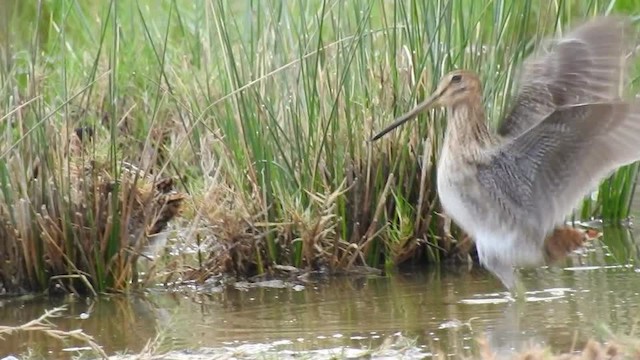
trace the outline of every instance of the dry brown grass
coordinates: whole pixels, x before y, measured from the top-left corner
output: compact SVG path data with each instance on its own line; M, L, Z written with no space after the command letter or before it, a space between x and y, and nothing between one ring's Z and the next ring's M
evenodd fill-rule
M36 162L28 173L33 175L29 178L16 171L11 173L9 191L3 192L0 204L0 231L5 235L0 238L0 282L0 292L16 293L37 290L43 288L94 293L107 290L122 290L127 288L132 277L132 269L141 250L166 228L168 222L178 215L186 195L175 190L174 180L168 178L158 179L128 164L118 164L119 175L115 175L114 168L91 149L92 137L87 129L57 132L70 135L61 137L62 147L52 147L50 151L51 159ZM16 154L7 157L8 167L19 167L23 162Z
M69 331L61 330L57 329L55 325L49 321L50 319L58 317L67 309L64 305L50 310L46 310L42 316L19 326L4 326L0 325L0 345L3 340L3 335L10 335L21 332L40 332L59 341L64 342L74 341L85 344L97 355L104 359L109 358L100 345L96 343L94 338L90 335L86 334L82 329L78 329Z
M545 347L538 345L533 345L511 356L510 359L517 360L612 360L635 359L640 359L640 343L636 340L627 340L613 337L609 342L605 343L592 339L588 340L583 349L569 351L565 353L556 353ZM496 360L503 359L495 354L486 341L479 340L479 355L482 360Z

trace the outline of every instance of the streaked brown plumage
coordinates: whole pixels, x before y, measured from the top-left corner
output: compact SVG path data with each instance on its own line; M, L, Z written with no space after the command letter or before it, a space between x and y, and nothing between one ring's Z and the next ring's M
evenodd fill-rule
M514 267L541 264L551 254L556 258L558 249L570 250L578 245L571 235L567 244L559 244L563 237L556 230L578 202L606 176L619 167L640 159L640 101L622 101L617 95L624 75L630 27L626 18L601 17L586 23L551 44L550 50L530 57L524 65L519 87L513 105L495 133L487 127L482 100L482 86L477 74L466 70L456 70L444 76L433 95L371 139L376 139L427 109L437 106L447 108L448 125L438 166L438 193L444 209L459 226L475 239L481 263L500 278L506 287L512 288L515 283Z

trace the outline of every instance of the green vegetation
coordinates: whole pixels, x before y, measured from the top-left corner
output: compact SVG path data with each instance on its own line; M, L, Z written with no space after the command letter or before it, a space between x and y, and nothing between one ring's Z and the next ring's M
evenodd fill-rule
M207 244L208 257L199 256L200 277L220 272L250 275L269 271L275 263L307 268L341 270L357 265L395 266L414 261L433 262L466 255L455 239L462 235L446 236L435 191L435 166L445 125L438 111L372 145L367 138L429 93L442 74L454 68L468 67L480 72L490 117L497 120L508 103L518 65L539 40L588 16L610 12L636 13L640 6L633 1L416 1L180 1L128 0L93 2L75 0L24 2L13 0L0 4L0 154L0 283L5 291L38 290L51 286L51 277L62 275L66 287L88 284L97 291L127 289L138 252L126 249L138 239L162 230L181 204L182 212L177 223L187 242ZM596 200L586 200L580 217L601 215L612 220L627 217L638 166L629 166L602 184ZM637 72L628 78L633 90Z

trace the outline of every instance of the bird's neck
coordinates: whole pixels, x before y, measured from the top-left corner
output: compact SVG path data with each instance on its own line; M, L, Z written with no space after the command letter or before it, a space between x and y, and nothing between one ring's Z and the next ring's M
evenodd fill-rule
M476 101L465 101L448 107L448 122L444 146L454 150L455 147L457 153L466 153L474 154L495 145L497 141L487 126L484 109L479 99L473 99Z

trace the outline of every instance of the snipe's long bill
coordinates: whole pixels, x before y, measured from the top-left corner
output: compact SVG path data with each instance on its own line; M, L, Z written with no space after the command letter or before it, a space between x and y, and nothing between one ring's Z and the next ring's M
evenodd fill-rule
M546 52L532 55L526 61L521 71L520 83L511 109L496 130L488 128L483 107L481 83L475 73L465 70L456 70L443 77L433 95L372 138L377 139L425 110L435 107L447 108L448 122L438 168L438 193L445 212L468 234L475 240L481 264L499 277L510 290L516 283L514 267L534 266L556 258L558 249L569 251L573 248L560 243L564 240L562 222L580 200L604 178L620 166L640 160L640 101L620 99L618 92L625 74L631 29L628 19L612 17L600 17L583 24L562 38L557 39Z

